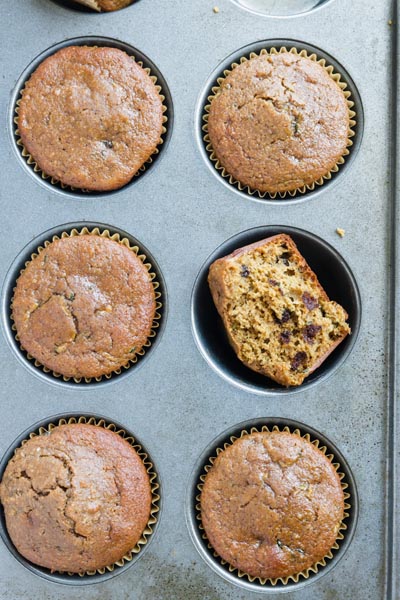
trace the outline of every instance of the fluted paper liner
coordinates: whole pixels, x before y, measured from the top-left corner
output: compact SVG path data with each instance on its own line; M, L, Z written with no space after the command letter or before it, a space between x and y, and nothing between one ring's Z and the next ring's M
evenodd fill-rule
M250 52L249 55L240 57L239 62L232 63L230 69L223 70L223 76L217 77L217 85L213 85L211 89L211 93L207 98L207 103L204 107L202 119L204 122L202 129L204 133L203 139L205 143L207 153L215 168L223 178L227 179L229 183L241 191L246 193L250 196L256 195L262 199L267 197L271 199L291 197L304 194L309 191L313 190L318 186L322 186L324 182L331 179L333 174L338 172L340 167L345 161L345 157L349 155L355 133L354 128L356 124L356 114L353 109L354 103L351 99L351 93L347 88L347 83L343 81L341 75L335 72L333 66L329 65L324 58L320 58L314 53L310 54L304 49L299 50L293 46L289 50L284 46L277 48L273 47L268 50L264 48L258 52ZM349 114L349 131L348 135L347 146L343 154L332 169L327 173L315 181L293 190L282 192L262 192L243 184L233 177L221 164L215 153L210 140L208 130L208 123L210 107L213 100L220 92L220 86L224 79L239 65L253 58L264 55L278 54L287 52L309 59L321 65L342 90L347 102Z
M151 73L150 67L145 67L141 60L136 61L135 56L130 55L133 60L149 75L154 84L162 102L162 110L163 114L162 121L162 132L157 147L153 153L143 164L133 176L131 180L116 190L102 191L79 189L63 183L59 180L46 174L39 166L34 158L25 148L18 129L19 119L19 106L25 89L25 85L20 91L20 96L15 105L15 111L14 122L15 126L14 133L17 145L21 150L21 156L25 159L27 164L32 167L33 171L39 175L43 180L49 180L52 185L58 186L67 191L76 192L83 192L88 194L109 193L122 189L131 182L136 177L140 176L153 161L154 157L160 153L160 146L164 143L167 130L166 125L168 118L165 113L168 111L165 101L165 97L162 92L162 88L157 82L157 77ZM31 78L29 77L25 83ZM97 46L89 46L92 47L99 47Z
M30 262L35 258L46 248L53 242L61 238L72 237L83 235L101 236L117 242L127 247L138 256L148 271L151 280L155 295L156 308L150 333L148 338L142 348L137 352L135 352L129 362L114 370L110 373L95 378L77 377L68 377L53 371L43 365L36 359L26 351L19 342L19 346L25 356L39 368L47 374L50 373L57 378L61 378L67 382L72 380L76 383L90 383L94 381L98 382L104 379L109 379L114 375L118 375L128 369L138 361L138 356L142 357L151 345L151 340L156 336L162 316L160 312L163 306L162 302L161 293L158 289L161 286L157 280L157 275L152 269L152 265L148 261L146 255L141 252L139 245L132 246L130 242L127 238L123 238L117 233L112 234L108 229L100 230L99 226L89 230L86 226L79 230L75 228L68 232L64 231L59 235L54 235L51 240L46 240L43 245L38 247L35 252L31 254L30 260L25 262L25 268L21 269L17 279L18 279ZM13 296L11 300L11 308L10 317L12 325L11 327L15 335L15 339L20 342L19 338L12 314ZM13 292L17 289L14 287Z
M138 554L147 543L153 532L154 527L158 520L160 496L158 492L159 486L156 473L153 465L148 456L134 438L123 429L119 429L114 423L108 422L104 419L97 419L93 417L79 416L81 417L72 417L60 418L57 423L50 423L30 433L28 438L22 441L20 446L14 450L14 455L18 448L22 447L29 439L42 435L47 435L57 426L76 423L93 425L111 430L127 441L134 448L141 459L148 473L152 497L149 520L141 536L136 545L119 560L114 563L103 568L83 573L77 573L58 571L52 571L48 569L49 572L55 572L72 576L80 575L80 577L96 575L114 571L115 567L122 567L125 563L133 560L134 556Z
M250 431L242 430L239 436L230 436L228 442L225 442L223 448L218 447L215 451L215 456L209 457L208 463L204 465L203 472L200 476L197 484L197 488L200 492L196 497L196 518L202 537L207 543L207 548L212 551L213 557L219 561L223 566L227 566L230 573L234 573L239 578L247 578L250 583L256 582L263 586L268 584L274 586L278 583L285 585L290 581L297 583L301 577L308 579L311 573L317 573L320 568L326 566L326 561L333 558L332 550L338 550L340 542L344 539L344 532L348 529L345 521L350 515L351 504L349 503L350 495L346 490L349 486L344 480L345 474L340 471L340 464L336 462L333 454L329 454L326 446L322 445L318 439L312 439L309 433L304 434L297 428L292 430L287 426L282 427L263 425L263 426L250 428ZM208 539L202 524L201 513L201 494L206 476L209 471L212 467L218 455L237 440L250 434L265 431L281 431L295 434L305 439L310 442L317 448L329 459L336 471L339 477L344 495L344 515L339 527L336 540L330 551L319 561L315 563L310 567L296 574L280 578L262 578L252 576L231 565L217 554Z

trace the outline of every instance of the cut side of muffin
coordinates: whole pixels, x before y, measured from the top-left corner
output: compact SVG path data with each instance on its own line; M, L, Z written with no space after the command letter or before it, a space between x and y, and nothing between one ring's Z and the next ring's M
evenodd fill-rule
M208 279L214 303L223 321L229 340L239 359L247 366L253 370L267 376L285 386L298 386L318 367L351 331L346 321L348 316L345 310L337 303L329 299L314 273L298 250L291 236L280 234L239 249L229 255L214 262L210 267Z
M219 556L237 569L250 576L270 579L283 578L303 573L326 557L336 542L344 515L344 494L338 473L328 457L309 441L294 433L283 431L261 431L242 436L219 453L205 477L200 499L202 524L210 543Z
M136 547L150 518L152 493L149 476L141 458L131 444L116 433L103 427L87 424L67 424L54 427L48 435L36 435L18 448L6 467L0 487L1 501L4 508L7 530L18 552L33 563L55 571L82 573L111 566Z

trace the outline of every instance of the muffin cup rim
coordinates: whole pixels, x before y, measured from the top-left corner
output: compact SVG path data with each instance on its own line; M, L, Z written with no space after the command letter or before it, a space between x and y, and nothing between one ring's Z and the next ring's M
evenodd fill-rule
M275 19L284 20L302 17L306 17L317 11L321 10L332 2L334 0L323 0L323 4L318 4L312 8L302 12L285 15L266 14L256 9L252 9L248 7L242 5L237 2L237 0L231 0L234 5L240 9L254 16L258 16L269 19Z
M19 76L12 90L7 112L8 116L8 137L14 153L20 166L38 183L47 190L53 191L60 197L83 201L95 199L99 200L108 199L127 189L134 183L140 181L143 167L147 174L154 172L154 168L148 169L151 164L157 156L157 163L163 159L172 136L174 123L174 106L169 84L165 76L153 60L145 53L135 46L118 38L101 35L83 35L65 39L47 47L30 60ZM77 188L72 189L69 185L65 184L65 189L62 188L61 183L51 183L52 176L42 176L43 171L39 168L36 172L28 163L30 153L25 158L19 148L24 148L20 136L15 134L18 128L14 120L18 116L16 109L22 97L21 93L33 73L42 62L60 50L74 45L81 46L89 46L110 47L120 49L134 58L137 63L144 62L141 68L150 70L150 77L158 79L155 84L161 88L160 94L162 101L163 111L162 132L156 148L149 158L138 170L126 184L119 188L112 190L86 192ZM34 165L37 162L32 158Z
M216 169L215 162L210 157L204 138L206 134L203 130L204 121L203 116L207 113L204 108L209 104L208 97L213 94L212 89L217 84L217 79L224 76L224 70L232 71L232 63L240 61L241 57L247 57L252 53L259 54L264 48L268 53L271 48L279 49L287 45L289 51L292 46L300 53L304 49L308 55L316 53L317 57L317 62L322 59L328 62L327 67L332 67L341 78L347 85L346 89L351 92L351 99L356 117L355 133L347 139L354 142L345 147L350 150L340 170L342 178L349 170L357 156L362 143L365 123L365 112L363 102L356 83L348 69L330 53L311 43L289 37L287 38L275 38L259 39L234 50L219 61L205 81L197 97L194 119L194 134L198 150L209 170L227 189L233 191L243 199L267 205L282 206L298 204L313 199L323 193L328 185L330 189L338 183L338 176L332 178L320 185L316 185L314 189L291 197L287 191L285 198L274 198L270 198L267 191L264 198L258 196L258 192L254 189L251 194L245 190L249 187L244 185L241 191L235 183L230 183L229 176L223 176L220 171Z
M248 591L261 594L294 592L307 586L318 580L336 566L346 553L350 546L357 528L359 513L359 498L356 480L354 474L341 450L325 434L318 431L313 427L291 418L271 417L257 417L233 424L214 437L198 456L190 474L185 495L185 519L190 538L198 553L206 564L218 575L230 583ZM281 430L288 426L292 433L296 429L300 429L301 438L308 434L311 438L311 443L316 440L328 449L326 454L333 454L335 462L340 464L338 471L344 474L345 482L350 490L350 502L349 517L344 517L342 521L349 520L343 532L344 538L339 543L339 548L326 565L318 568L317 572L307 578L303 578L296 582L289 582L279 587L267 583L263 586L250 581L245 574L240 577L236 568L231 572L226 570L221 563L221 558L212 557L212 550L206 549L207 541L203 540L198 525L196 505L196 497L199 493L198 485L205 466L210 463L210 457L214 457L217 448L223 448L224 442L233 445L229 438L233 436L239 438L241 433L254 427L260 430L264 425L272 429L275 425Z
M78 390L89 390L99 386L110 385L116 383L121 375L129 374L133 366L138 370L158 346L165 330L168 316L168 293L165 280L158 262L153 255L143 243L131 234L115 226L93 221L78 221L64 224L50 228L31 239L18 253L10 265L3 280L1 292L1 328L8 345L23 366L42 381L66 388ZM149 347L145 348L144 354L135 362L125 369L121 365L121 373L111 373L109 378L104 376L98 381L92 377L90 382L75 382L72 377L66 382L62 376L56 377L50 369L48 374L41 366L35 366L35 358L29 359L26 351L22 349L20 343L15 337L16 333L13 328L13 320L11 314L11 303L13 298L16 282L25 267L25 263L30 261L39 248L47 241L51 242L54 235L61 238L63 231L69 235L76 228L79 232L85 228L91 231L98 227L101 234L108 229L110 237L117 233L121 239L126 238L130 243L139 247L139 254L144 254L147 262L151 264L151 272L155 273L154 282L158 282L160 289L160 297L156 299L156 312L160 317L152 319L158 323L154 335L148 339L152 340ZM159 303L162 307L157 307ZM154 331L153 325L151 331Z
M230 236L218 245L207 257L200 266L192 287L190 302L190 315L192 335L199 352L210 368L220 377L232 385L255 395L266 396L289 396L300 393L324 382L338 370L350 356L356 345L362 325L363 317L361 293L352 269L337 249L321 237L308 230L288 225L261 225L240 231ZM260 230L260 240L275 233L285 233L289 235L293 232L315 242L329 250L335 257L347 273L355 291L355 303L357 307L357 318L351 334L348 348L332 367L329 371L313 380L309 381L305 380L301 385L294 387L280 387L275 389L261 388L253 384L242 382L219 366L202 345L196 312L196 295L206 271L214 261L226 255L226 251L220 255L222 248L236 240L250 233L255 235ZM238 244L243 243L238 240ZM266 377L266 381L270 380Z
M152 471L156 478L156 486L152 493L152 505L158 509L152 511L156 516L156 520L151 526L152 531L147 536L147 540L131 560L124 560L122 567L113 562L114 569L109 571L106 566L103 574L98 572L94 574L84 573L84 575L63 573L56 571L52 573L50 569L36 565L24 557L19 552L13 543L7 531L3 506L0 502L1 517L0 524L0 537L10 553L23 567L35 575L41 578L56 584L77 587L105 582L125 571L136 563L146 552L158 529L163 509L163 484L159 470L148 450L147 446L143 444L141 439L136 436L133 431L114 419L97 413L73 411L57 414L43 418L21 432L7 448L0 459L0 480L8 464L17 449L21 447L24 441L30 439L30 434L42 435L38 432L41 427L46 428L52 424L57 426L60 420L78 419L82 417L88 420L94 417L96 424L102 420L108 425L114 425L117 431L122 430L126 433L126 437L132 437L136 443L147 456L147 460L152 466ZM151 510L149 520L153 515ZM142 457L138 454L144 464ZM150 525L148 521L146 528Z

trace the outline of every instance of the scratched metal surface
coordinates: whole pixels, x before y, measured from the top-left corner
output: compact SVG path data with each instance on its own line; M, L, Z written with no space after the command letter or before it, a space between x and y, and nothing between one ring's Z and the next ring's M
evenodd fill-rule
M141 369L110 385L86 391L56 387L34 377L16 360L2 336L0 340L0 454L26 427L54 413L83 411L103 414L122 423L138 435L156 461L163 481L163 514L155 539L143 559L113 580L79 589L52 584L26 571L1 543L0 548L0 597L18 600L26 598L104 600L109 598L151 600L245 600L260 596L230 585L212 571L197 554L186 529L184 501L190 473L203 448L226 428L247 419L269 416L297 419L320 431L342 451L354 474L361 503L356 535L344 559L321 580L285 596L297 600L376 600L385 597L385 546L387 443L388 322L387 294L390 247L391 187L389 153L392 141L390 106L391 72L391 2L387 0L334 0L313 13L289 19L263 18L242 10L230 0L142 0L121 12L103 15L75 12L49 0L0 1L1 52L0 133L2 239L0 277L4 277L11 262L26 243L50 227L73 221L100 221L126 230L145 244L155 257L165 277L169 294L168 322L161 343ZM228 237L247 228L271 224L293 225L313 232L332 244L350 265L360 288L364 313L357 345L344 365L333 376L316 387L294 395L267 397L253 395L229 385L210 369L195 347L190 326L190 294L197 272L208 255ZM358 156L344 177L312 199L292 206L255 203L242 198L222 185L208 170L194 140L194 117L196 100L209 75L223 58L245 44L268 38L292 38L313 44L332 55L350 73L360 92L365 112L364 138ZM174 103L175 122L171 141L160 163L138 182L115 195L74 199L43 188L24 172L11 147L6 116L11 92L21 72L34 57L52 44L80 35L102 35L116 38L137 47L157 65L169 84ZM343 240L334 232L338 226L347 230ZM218 3L218 15L211 9Z

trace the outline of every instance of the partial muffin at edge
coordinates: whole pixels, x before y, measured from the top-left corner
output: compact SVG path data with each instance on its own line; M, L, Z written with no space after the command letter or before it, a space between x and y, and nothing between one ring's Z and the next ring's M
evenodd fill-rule
M69 186L92 191L108 191L119 188L128 183L155 151L162 135L163 111L162 99L152 79L142 67L124 51L112 47L69 46L46 58L33 73L23 89L18 111L18 129L23 145L44 173Z
M4 507L7 530L19 553L33 563L54 571L81 573L111 566L128 552L133 549L141 537L150 517L151 493L150 481L143 462L133 447L116 433L98 426L83 424L69 424L55 427L49 435L39 435L30 439L18 449L6 467L0 487L1 501Z
M93 378L112 373L128 363L144 346L150 335L156 308L155 291L147 268L136 254L123 244L105 237L88 234L61 238L52 242L29 262L17 280L12 303L12 316L21 346L43 366L66 377L80 377Z
M275 431L269 432L264 431L243 436L220 452L206 476L201 495L201 518L208 540L220 557L236 568L251 576L270 579L282 578L302 573L325 557L334 545L344 514L344 495L338 474L329 459L309 441L295 434Z
M288 52L265 54L253 57L237 66L221 81L220 88L211 101L208 120L208 133L213 150L222 167L237 181L253 190L271 193L294 191L317 181L331 172L346 151L350 132L349 110L346 98L341 88L322 65L312 59Z

